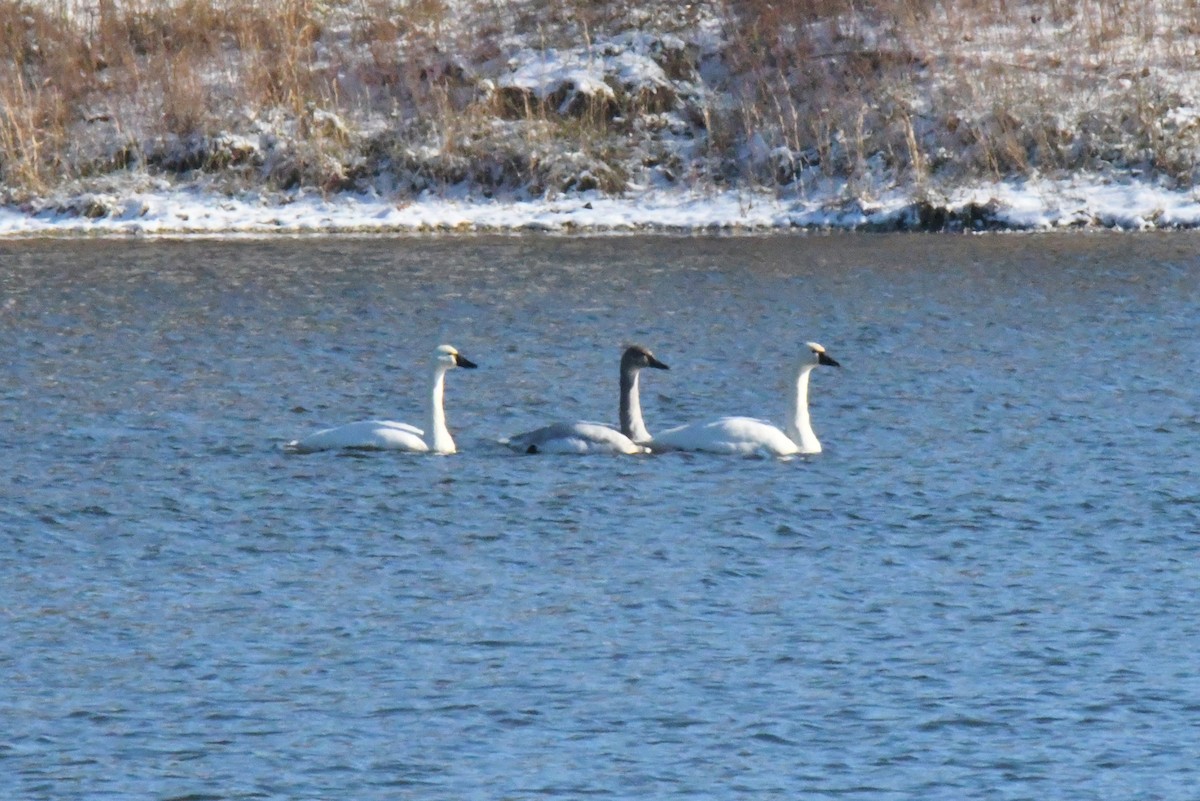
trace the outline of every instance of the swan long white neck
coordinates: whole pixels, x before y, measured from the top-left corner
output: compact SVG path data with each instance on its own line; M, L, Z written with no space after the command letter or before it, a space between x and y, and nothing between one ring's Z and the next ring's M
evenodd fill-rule
M622 370L620 378L620 418L621 432L632 441L639 444L649 442L652 438L644 423L640 405L639 390L639 370Z
M443 404L445 376L448 367L439 364L434 367L429 400L427 425L424 435L425 440L431 451L443 454L452 454L456 452L456 446L447 427Z
M796 378L795 391L792 397L786 428L786 434L800 449L802 453L820 453L822 449L820 442L812 429L808 405L808 395L809 379L814 365L808 364L801 366Z

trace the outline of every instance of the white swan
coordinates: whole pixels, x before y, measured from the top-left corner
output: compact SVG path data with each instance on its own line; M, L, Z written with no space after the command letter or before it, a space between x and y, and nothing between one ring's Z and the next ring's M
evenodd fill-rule
M559 453L582 454L598 453L629 454L644 453L648 450L644 444L651 439L643 421L638 388L640 371L647 367L665 370L670 369L643 346L633 345L624 350L620 365L620 431L600 423L581 422L553 424L503 440L504 444L522 453Z
M799 366L787 424L785 431L762 421L745 417L724 417L708 423L686 425L665 431L655 437L650 446L655 450L687 450L739 455L769 455L780 456L821 453L821 445L812 428L808 407L808 387L811 370L820 365L840 367L839 363L827 355L824 347L814 342L808 342L809 354Z
M456 367L474 369L476 365L460 355L454 347L443 344L435 350L427 417L427 426L424 431L411 425L384 420L370 420L351 423L319 431L302 439L290 442L284 447L290 451L301 453L339 449L393 450L452 454L456 452L456 447L447 427L443 405L445 372Z

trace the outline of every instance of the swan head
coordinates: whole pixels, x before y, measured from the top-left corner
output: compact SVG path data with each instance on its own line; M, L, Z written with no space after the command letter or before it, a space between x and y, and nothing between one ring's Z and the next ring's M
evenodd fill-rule
M658 360L649 349L639 345L629 345L624 352L621 361L621 372L634 371L646 368L669 370L669 366Z
M448 344L444 344L438 346L435 352L435 363L439 368L448 369L459 367L473 369L478 366L461 355L456 348Z
M818 343L814 342L807 342L806 345L809 349L811 354L810 363L814 366L825 366L840 367L839 362L828 356L824 347Z

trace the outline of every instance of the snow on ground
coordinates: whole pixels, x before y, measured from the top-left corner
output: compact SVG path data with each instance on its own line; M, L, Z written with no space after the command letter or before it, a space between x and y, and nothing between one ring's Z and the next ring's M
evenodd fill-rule
M376 196L345 194L323 197L318 194L222 196L195 190L136 192L123 197L94 195L65 208L25 209L0 206L0 238L43 236L180 236L195 235L497 233L761 232L795 230L1045 230L1083 228L1142 230L1200 227L1200 199L1195 192L1165 190L1140 182L1121 183L1077 177L1069 182L1036 181L1002 182L958 190L948 197L916 199L899 192L873 202L835 203L813 198L801 200L753 192L689 193L656 190L614 199L593 192L528 202L479 200L430 194L402 204Z

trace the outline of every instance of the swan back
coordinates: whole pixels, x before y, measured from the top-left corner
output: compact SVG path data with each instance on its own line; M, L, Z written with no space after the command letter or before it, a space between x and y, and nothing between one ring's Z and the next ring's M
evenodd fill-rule
M731 416L704 423L687 425L667 430L656 436L652 444L653 449L665 451L671 450L700 451L719 454L746 456L788 456L801 452L796 443L777 427L763 421L747 417Z
M631 454L644 453L648 450L618 431L601 423L577 422L573 423L556 423L503 440L509 447L521 453L534 454L542 453L575 454L603 453L608 454Z
M431 450L424 440L422 429L406 424L383 420L372 420L351 423L318 431L302 439L288 443L287 450L298 453L309 453L327 450L351 449L362 450L398 450L414 452L426 452Z

